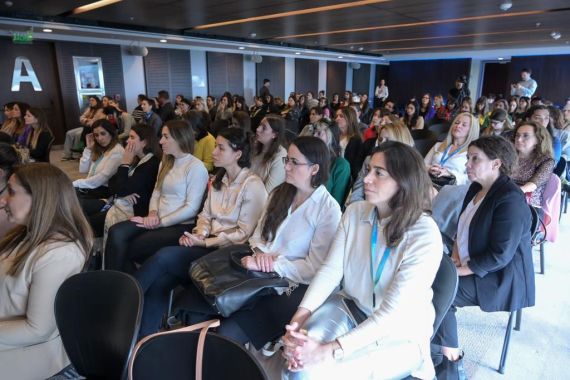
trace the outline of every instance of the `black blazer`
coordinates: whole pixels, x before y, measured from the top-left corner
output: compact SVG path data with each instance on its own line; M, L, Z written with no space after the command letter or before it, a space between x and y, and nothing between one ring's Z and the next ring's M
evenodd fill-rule
M345 149L344 158L349 162L351 170L351 177L353 182L355 181L362 166L365 157L362 157L362 148L363 144L361 139L358 135L351 137Z
M524 195L518 186L507 176L501 175L492 186L473 218L469 228L469 250L470 260L467 265L473 271L477 292L478 301L481 309L488 312L497 311L513 311L523 307L535 306L535 289L534 270L531 253L531 229L532 216ZM464 200L462 211L482 187L477 183L473 183L470 187Z

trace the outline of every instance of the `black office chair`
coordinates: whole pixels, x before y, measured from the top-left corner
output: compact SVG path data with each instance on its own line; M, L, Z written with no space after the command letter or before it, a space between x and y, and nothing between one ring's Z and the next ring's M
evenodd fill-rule
M126 375L127 363L139 331L143 296L138 282L130 275L115 271L95 271L80 273L69 278L63 283L57 293L55 301L55 315L57 324L65 350L72 364L80 375L90 379L123 379Z
M196 353L198 345L199 331L173 331L165 333L160 333L152 337L148 341L139 343L140 347L133 358L132 369L132 379L138 380L173 379L194 379L196 371ZM234 379L239 380L267 380L266 374L255 358L242 346L229 339L213 333L207 333L204 346L202 368L202 380Z
M424 129L420 130L412 130L411 135L414 141L414 146L423 157L425 157L431 148L435 145L437 137L432 131Z
M457 271L455 265L449 256L443 253L440 265L432 286L433 294L432 302L435 310L435 318L433 326L432 340L442 321L455 299L459 281Z

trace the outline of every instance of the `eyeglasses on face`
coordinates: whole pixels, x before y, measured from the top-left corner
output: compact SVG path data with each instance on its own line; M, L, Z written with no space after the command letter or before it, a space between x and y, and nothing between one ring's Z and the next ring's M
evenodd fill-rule
M283 164L285 165L290 164L293 166L304 166L302 165L310 166L314 164L309 162L305 163L302 163L297 161L296 159L287 157L283 157Z

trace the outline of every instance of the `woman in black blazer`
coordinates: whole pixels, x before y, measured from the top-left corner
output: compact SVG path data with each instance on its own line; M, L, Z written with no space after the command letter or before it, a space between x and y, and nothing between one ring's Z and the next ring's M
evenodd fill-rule
M499 136L487 136L471 142L468 149L467 175L472 183L464 200L452 255L459 277L459 285L454 303L444 318L432 342L437 346L441 346L443 361L436 371L457 371L458 362L464 355L459 348L457 335L456 308L466 306L479 306L485 312L502 311L513 311L534 305L535 299L534 271L531 253L531 214L524 195L520 189L509 177L512 167L516 160L516 153L511 143Z

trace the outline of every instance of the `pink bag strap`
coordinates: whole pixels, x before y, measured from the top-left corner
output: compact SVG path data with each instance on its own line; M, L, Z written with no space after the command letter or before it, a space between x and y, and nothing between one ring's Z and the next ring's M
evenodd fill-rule
M174 330L161 332L149 335L139 341L134 348L129 361L128 370L128 379L133 380L133 371L134 361L140 347L150 340L158 336L200 330L197 347L196 358L196 365L195 380L202 380L203 353L206 335L209 328L220 326L220 320L215 319Z

